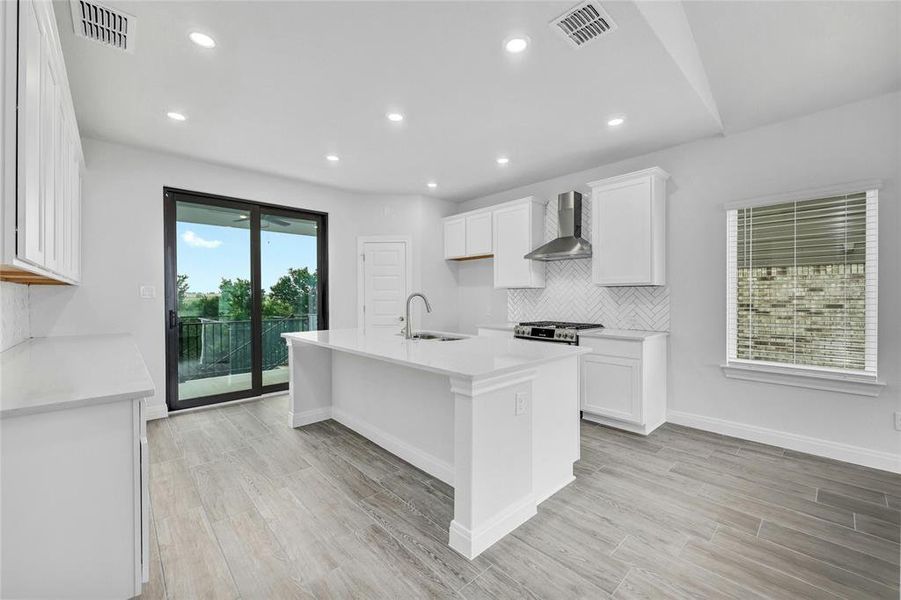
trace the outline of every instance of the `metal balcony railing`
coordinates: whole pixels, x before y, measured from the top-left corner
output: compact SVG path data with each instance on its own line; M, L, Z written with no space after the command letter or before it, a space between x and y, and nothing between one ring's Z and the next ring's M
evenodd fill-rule
M178 321L179 343L179 382L251 372L252 367L252 349L251 322L247 320L220 321L202 318L195 322ZM262 367L264 371L287 365L288 349L280 334L287 332L306 331L317 329L317 314L262 319Z

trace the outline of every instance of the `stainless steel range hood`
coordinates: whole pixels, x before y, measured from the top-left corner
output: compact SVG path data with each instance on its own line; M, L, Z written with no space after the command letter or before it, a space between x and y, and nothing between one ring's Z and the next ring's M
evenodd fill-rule
M523 258L542 261L549 261L588 258L592 256L591 243L581 237L582 199L582 194L575 191L558 194L558 237L526 254Z

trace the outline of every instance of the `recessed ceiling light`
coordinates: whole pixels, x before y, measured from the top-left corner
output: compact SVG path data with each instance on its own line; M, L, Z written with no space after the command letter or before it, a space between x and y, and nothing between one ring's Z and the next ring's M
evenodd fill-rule
M505 157L500 157L496 159L497 164L501 165L505 165L509 163L509 158Z
M623 117L616 117L611 119L607 122L608 126L615 127L623 124L625 120Z
M404 115L400 113L394 112L390 112L392 113L387 113L386 117L391 121L394 122L400 122L404 120Z
M181 113L175 112L171 112L171 111L167 113L168 118L175 121L184 121L186 120L186 116Z
M330 154L326 156L326 159L331 162L336 162L340 160L338 156L334 154Z
M189 39L194 43L200 47L210 49L215 47L216 43L214 39L208 35L197 31L189 33Z
M437 185L439 185L435 182L428 182L427 185L428 188L433 189L437 188Z
M527 37L513 37L505 41L504 46L505 50L510 53L515 54L521 53L527 48L529 41Z

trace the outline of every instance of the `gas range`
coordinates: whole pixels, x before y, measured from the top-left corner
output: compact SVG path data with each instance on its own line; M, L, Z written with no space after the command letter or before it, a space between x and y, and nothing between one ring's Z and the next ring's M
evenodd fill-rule
M579 341L579 333L591 330L602 329L604 325L591 323L581 323L550 321L535 321L518 323L514 328L514 338L528 339L578 345Z

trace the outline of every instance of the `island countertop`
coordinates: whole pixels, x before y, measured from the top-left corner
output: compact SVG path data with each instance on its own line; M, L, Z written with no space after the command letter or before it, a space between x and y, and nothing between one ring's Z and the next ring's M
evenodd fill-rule
M456 377L482 378L495 376L530 368L549 362L588 353L590 349L552 343L538 343L526 340L446 334L464 338L452 341L422 340L408 340L392 331L370 332L355 328L281 334L290 343L303 343Z
M29 339L0 353L0 418L5 418L110 402L130 400L148 397L154 393L154 386L143 359L131 336L124 334L49 337Z

